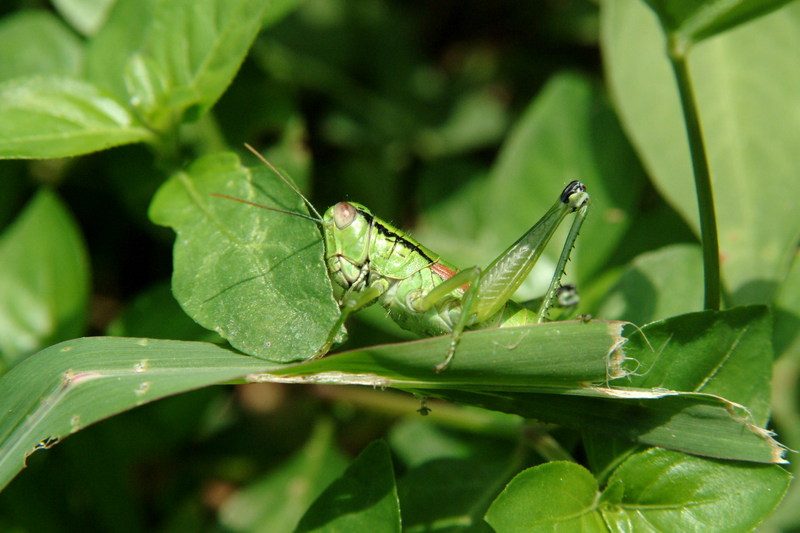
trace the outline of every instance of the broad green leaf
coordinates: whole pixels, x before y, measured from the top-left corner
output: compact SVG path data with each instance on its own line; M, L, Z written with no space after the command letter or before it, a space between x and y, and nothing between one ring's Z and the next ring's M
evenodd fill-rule
M173 293L188 315L206 328L216 331L243 352L276 361L291 361L309 358L322 346L338 315L338 307L333 297L323 258L323 247L319 230L313 222L210 195L218 193L291 211L306 212L301 199L266 167L244 168L233 153L208 155L173 177L159 191L151 204L150 215L155 223L173 227L177 233L174 256Z
M104 149L123 144L152 140L152 134L141 126L129 111L109 96L88 83L73 79L57 77L18 78L0 84L0 158L52 158L79 155Z
M54 6L61 14L72 26L85 35L93 35L104 23L109 12L117 0L53 0Z
M317 499L301 520L296 531L302 533L315 531L326 532L380 533L385 532L400 532L400 512L392 464L388 446L380 440L368 446L353 462L343 475L331 484Z
M638 325L693 311L703 307L702 253L699 246L691 244L678 244L640 255L627 267L598 310L598 316L629 321Z
M576 268L568 273L582 283L606 261L626 231L643 179L643 175L614 115L601 94L587 81L575 75L560 75L553 79L530 106L510 135L488 179L469 186L465 192L476 204L467 209L462 196L455 197L449 208L438 207L433 216L423 219L422 227L414 232L421 242L461 266L486 265L512 243L546 211L558 197L566 184L575 179L583 180L592 199L588 218L582 229L575 256ZM545 254L517 295L523 299L538 297L548 286L570 220L553 238Z
M220 510L219 519L227 531L253 533L292 533L303 515L313 502L347 467L347 461L338 450L333 439L333 427L328 421L320 422L304 447L288 460L256 482L238 491L224 502Z
M770 302L777 285L784 279L800 235L800 214L794 199L800 196L800 182L795 174L800 165L800 114L786 111L800 106L800 71L796 67L800 59L800 4L796 3L695 47L688 58L712 175L719 232L723 279L734 304ZM602 41L610 87L625 126L658 189L699 234L699 226L692 170L675 80L665 54L665 41L653 13L639 0L615 0L602 3Z
M770 380L772 371L771 320L766 307L753 306L716 313L710 311L675 317L646 326L640 335L634 334L627 346L627 355L637 360L640 366L637 372L625 378L631 385L655 390L664 389L705 392L721 396L748 408L746 427L750 438L768 438L768 431L759 429L765 426L769 414ZM717 457L737 458L768 462L781 457L784 452L780 447L764 448L753 456L742 447L747 439L738 438L735 429L723 437L721 428L713 431L718 443L712 443L708 437L709 429L703 419L702 409L697 409L694 418L691 407L672 419L668 425L684 424L679 444L665 445L672 437L662 431L665 427L645 430L644 436L632 440L680 450ZM619 460L612 456L625 455L628 451L613 442L607 444L618 450L612 455L599 439L593 438L589 449L590 460L597 469L604 468L599 464ZM614 416L615 406L605 416ZM691 415L688 420L678 420L685 415Z
M780 8L792 0L746 0L732 2L728 0L645 0L658 15L665 32L673 34L688 44L698 42Z
M511 461L487 461L481 458L440 460L427 463L408 472L399 482L398 489L401 504L403 525L406 530L419 531L444 530L450 532L491 533L492 529L483 521L483 515L487 510L489 501L496 494L498 487L507 482L512 468L519 468L513 461L513 454Z
M145 113L145 120L158 130L172 125L161 121L169 119L181 120L185 112L190 120L206 112L218 99L231 82L261 26L265 14L272 4L261 0L175 0L157 3L139 56L126 66L126 82L133 103ZM157 102L152 102L148 88L153 86L153 79L162 87Z
M769 339L767 321L762 308L732 311L719 317L707 312L655 325L656 353L639 337L620 349L619 323L588 322L555 322L526 327L478 330L464 333L452 365L446 371L436 375L430 370L441 361L449 342L448 336L360 349L277 370L253 379L266 382L350 384L397 388L418 394L510 413L645 444L716 457L771 463L784 461L785 448L772 439L772 434L755 423L763 420L763 397L769 394L760 360L763 355L759 342ZM650 369L653 358L665 365L685 352L686 361L712 346L707 362L687 380L676 381L673 389L638 382L638 376L627 373L633 370L661 376L659 369ZM729 378L702 386L696 383L717 357L721 377L752 372L755 378L744 390L732 392L730 396L754 409L754 418L743 406L722 397L733 380ZM736 365L725 366L725 350L729 350L742 369L741 373ZM670 333L683 342L668 343L664 336ZM743 350L730 345L738 336ZM681 384L687 384L686 392L681 392ZM692 384L703 392L693 392Z
M486 515L486 520L497 533L527 533L561 531L607 531L601 516L597 511L598 486L596 481L589 471L577 464L565 462L551 462L525 470L516 476L493 503Z
M83 46L74 34L49 12L42 10L19 11L19 12L0 20L0 80L6 80L17 77L37 75L53 75L74 76L78 75L82 65Z
M51 446L61 439L99 420L165 396L242 377L248 374L267 370L275 366L261 360L239 355L210 344L146 339L97 337L71 340L49 347L18 364L0 379L0 402L6 414L0 418L0 487L4 487L24 466L26 458L34 452Z
M116 0L108 15L105 23L93 37L88 40L86 50L86 74L89 80L101 88L111 93L118 101L127 102L130 96L127 91L123 74L124 68L132 54L140 49L149 27L158 0Z
M67 209L53 193L47 190L41 190L12 224L0 237L0 347L0 369L8 368L21 359L44 346L80 335L86 326L89 289L89 265L87 253L79 228Z
M633 456L615 470L599 499L597 482L588 471L576 464L554 462L534 467L519 474L495 501L487 514L487 520L498 533L520 531L608 531L609 526L613 531L679 531L694 530L737 531L750 530L763 520L779 503L789 484L790 475L779 467L711 460L659 449L650 449Z
M677 390L703 392L718 395L747 407L758 427L765 427L769 417L771 372L773 359L772 340L772 318L768 308L761 306L748 306L717 312L707 311L675 317L648 325L643 331L646 342L638 334L631 337L630 350L635 350L641 367L637 373L627 378L633 386L648 388L664 388ZM647 343L655 350L644 349Z
M635 455L623 463L612 475L599 507L605 521L613 531L698 531L705 530L738 532L751 530L768 516L781 500L788 487L791 475L779 467L735 462L725 462L695 457L665 450L651 449Z

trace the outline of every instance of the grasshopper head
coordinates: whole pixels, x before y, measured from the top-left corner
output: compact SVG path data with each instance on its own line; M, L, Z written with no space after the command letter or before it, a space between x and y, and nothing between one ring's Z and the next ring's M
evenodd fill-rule
M334 281L345 288L349 288L354 281L359 278L361 268L368 259L370 233L373 217L369 210L360 204L347 202L339 202L327 210L323 216L322 224L328 267Z

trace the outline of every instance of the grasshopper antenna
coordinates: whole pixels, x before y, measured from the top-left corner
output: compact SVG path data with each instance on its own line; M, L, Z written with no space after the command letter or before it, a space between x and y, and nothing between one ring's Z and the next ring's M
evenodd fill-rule
M295 216L309 220L321 225L322 224L322 220L308 215L264 205L227 195L218 193L210 193L211 196L222 198L257 207L281 213Z
M256 150L249 144L245 143L244 146L261 161L265 164L288 186L299 196L302 198L305 203L316 216L316 219L295 213L290 213L317 221L321 223L322 217L309 200L274 166ZM277 209L272 209L276 211L281 211ZM258 206L262 208L266 206Z

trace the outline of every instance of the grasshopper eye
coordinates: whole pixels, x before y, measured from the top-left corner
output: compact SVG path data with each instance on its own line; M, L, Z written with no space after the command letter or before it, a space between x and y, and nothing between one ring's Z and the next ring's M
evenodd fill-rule
M584 184L576 180L569 183L560 196L561 202L570 206L574 212L589 201L589 196L586 192L586 188Z
M341 230L347 228L355 220L357 209L352 205L346 202L339 202L334 207L333 212L333 216L336 227Z

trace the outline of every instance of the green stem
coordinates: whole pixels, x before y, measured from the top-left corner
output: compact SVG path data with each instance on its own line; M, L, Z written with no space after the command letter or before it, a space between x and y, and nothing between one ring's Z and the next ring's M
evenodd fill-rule
M688 47L685 42L673 37L669 41L669 58L675 75L683 112L693 167L699 213L704 262L705 298L705 309L719 310L720 306L720 282L719 249L713 193L707 156L701 130L686 54Z
M518 438L525 425L524 419L514 415L503 414L474 409L466 409L443 402L438 402L434 400L426 404L430 409L427 420L452 429L499 438L513 440ZM330 400L346 402L368 410L390 416L408 416L419 417L420 399L410 394L391 391L377 391L359 386L335 386L319 386L315 388L317 395Z
M521 417L484 411L476 409L467 409L442 402L431 403L427 420L449 428L481 435L512 440L521 438L525 448L531 449L548 461L558 460L575 462L575 460L547 430L544 424L526 422ZM323 397L356 405L362 408L392 416L418 416L420 400L409 394L370 390L363 387L317 386L317 393Z

